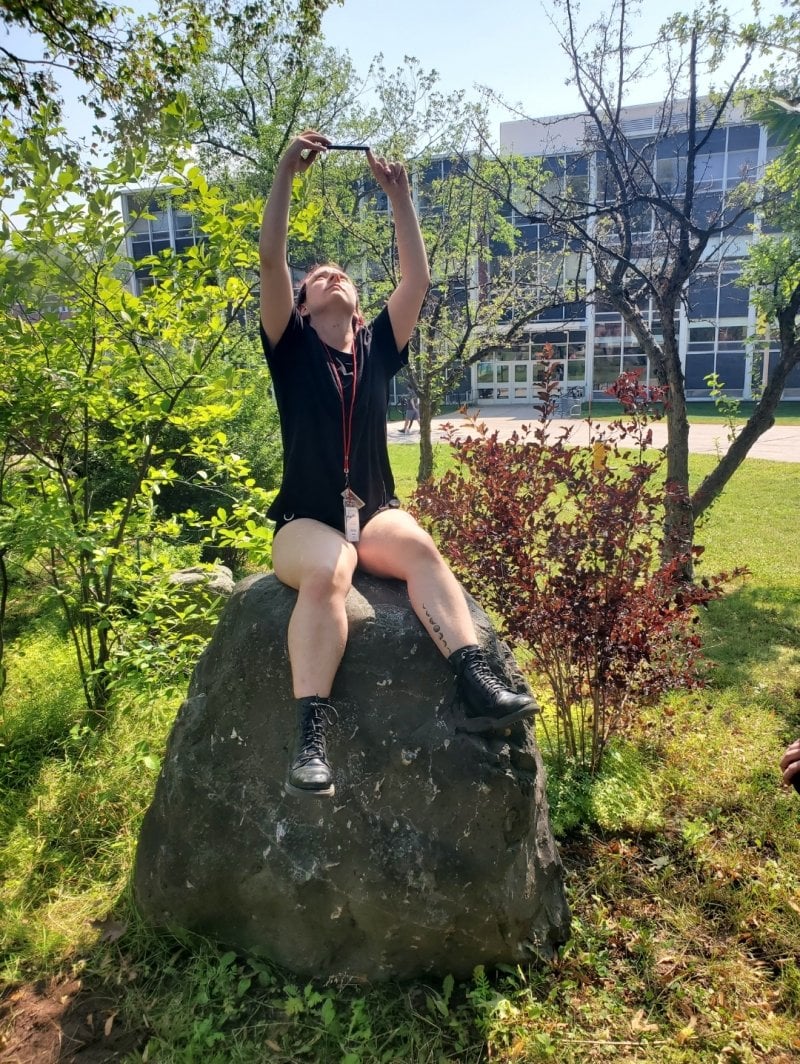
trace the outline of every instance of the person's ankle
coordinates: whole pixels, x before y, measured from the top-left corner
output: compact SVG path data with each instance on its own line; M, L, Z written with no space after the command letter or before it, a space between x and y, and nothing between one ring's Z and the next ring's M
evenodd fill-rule
M286 786L287 792L295 795L332 796L334 792L333 775L327 754L327 729L337 718L336 710L327 697L314 695L297 698L297 729L294 756L290 765Z
M460 727L464 730L476 732L491 732L502 731L518 721L531 717L537 708L534 699L527 693L513 691L504 680L495 675L488 662L483 648L477 644L467 644L449 655L448 661L455 672L458 694L464 708L464 722Z

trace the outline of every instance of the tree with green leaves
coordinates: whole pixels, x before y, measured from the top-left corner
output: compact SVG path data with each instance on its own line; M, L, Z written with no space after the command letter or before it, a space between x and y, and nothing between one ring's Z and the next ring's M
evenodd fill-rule
M561 40L586 115L585 141L574 149L585 153L596 176L594 190L577 197L565 182L556 180L514 200L518 209L580 247L590 267L589 289L604 306L619 313L648 359L658 383L665 388L668 437L663 549L666 558L683 557L690 576L695 525L745 458L753 441L770 426L781 391L778 383L793 367L791 354L776 369L775 383L763 389L754 411L718 466L694 489L689 484L687 403L678 329L679 314L691 279L723 253L726 246L749 229L755 208L768 209L755 167L739 176L738 187L722 195L707 192L712 139L726 124L746 85L745 78L757 51L780 44L777 24L735 26L725 11L714 4L668 21L652 44L634 50L627 45L633 31L630 4L617 0L588 29L579 27L577 5L571 0L560 0ZM631 89L657 62L663 67L669 89L649 132L631 132L624 107ZM733 69L714 93L710 91L725 59Z
M789 376L800 364L800 149L800 122L797 111L779 106L780 111L767 121L786 138L789 146L768 168L764 181L763 214L764 230L751 245L743 266L742 283L748 285L757 310L757 331L762 349L769 360L767 384L764 389L768 404L774 406L778 401ZM749 431L754 436L749 422L740 435ZM724 467L727 454L718 467Z
M140 18L114 4L87 5L81 0L50 0L38 5L4 4L0 22L30 35L31 49L15 51L12 37L0 51L0 161L0 272L2 276L0 394L2 465L0 472L0 632L9 589L8 554L41 568L60 604L73 641L90 710L103 711L116 659L132 650L124 644L132 603L142 605L159 565L170 565L170 544L201 538L268 559L271 533L264 523L265 496L225 431L234 431L248 457L267 465L271 459L247 427L255 405L262 422L268 374L238 319L253 292L260 204L246 197L239 203L208 186L181 146L192 121L178 89L221 27L277 32L287 51L315 37L329 0L278 0L266 6L247 3L234 8L214 0L160 0L157 9ZM138 186L191 215L200 239L188 252L135 261L125 251L125 235L138 218L124 219L115 198L121 188ZM107 152L108 165L80 165L81 150L58 125L61 72L71 71L96 119L91 159ZM156 284L135 296L127 281L144 266ZM293 232L310 234L314 204L299 207ZM206 506L190 506L201 491Z
M73 76L81 93L81 99L99 120L112 116L118 132L141 135L143 123L155 123L160 109L170 103L180 81L205 47L208 34L208 15L199 0L160 0L155 10L136 17L129 8L114 3L83 0L49 0L35 4L6 0L0 9L0 24L17 34L0 46L0 115L21 120L23 128L42 105L59 106L63 76ZM17 45L23 34L29 37L24 48Z
M350 58L308 36L298 37L288 8L282 15L250 23L235 6L231 17L216 20L212 44L187 81L187 90L198 119L193 136L203 170L235 197L268 194L276 162L299 129L320 129L338 143L370 144L377 154L413 160L422 155L449 150L454 124L462 125L467 106L464 93L443 94L438 87L438 75L410 57L401 68L388 71L380 55L375 58L366 77L358 77ZM363 265L365 239L368 257L382 260L392 251L384 236L391 230L376 217L374 187L366 180L363 155L333 152L303 181L295 183L295 204L308 208L315 199L320 207L312 226L289 243L289 262L300 270L317 261L334 260L351 271ZM370 215L378 222L370 231ZM358 221L357 239L350 238Z
M217 507L205 529L218 542L260 548L261 560L269 558L270 533L263 516L268 496L256 485L244 460L232 450L226 428L248 390L259 386L266 402L267 376L245 356L251 342L237 320L252 296L256 251L249 234L258 221L260 202L229 203L174 146L187 121L185 107L178 99L164 116L160 147L120 148L106 164L80 169L53 147L61 135L42 111L37 127L22 139L0 128L3 176L0 180L0 348L0 428L4 459L0 513L0 545L41 575L60 605L80 669L87 705L97 715L104 711L116 661L125 653L125 621L140 608L140 595L173 563L168 546L185 540L185 530L203 522L201 514L165 512L159 505L162 494L181 479L181 463L192 469L197 482L226 493L228 504ZM117 199L120 188L147 184L191 216L200 240L181 254L168 250L136 262L125 250L126 224ZM127 284L135 268L147 267L154 282L136 296Z
M11 35L0 47L0 115L15 118L24 125L43 103L59 106L62 84L74 79L82 101L100 123L94 130L95 137L140 140L146 129L157 133L161 109L169 104L221 32L233 40L250 36L279 41L287 59L278 76L288 75L293 66L292 56L319 35L322 16L333 0L274 0L264 5L243 0L234 6L217 0L158 0L152 9L138 15L123 4L101 0L47 0L34 4L6 0L0 9L0 23Z
M420 184L421 220L431 265L432 283L409 359L409 382L420 399L420 455L418 482L428 481L433 472L431 417L436 414L447 392L456 389L472 364L526 338L528 325L545 309L564 300L568 275L576 266L561 243L534 257L522 245L519 232L508 217L507 199L496 192L502 177L513 171L515 184L533 188L542 178L538 160L507 157L501 166L489 154L464 144L454 155L416 161Z
M265 195L271 185L275 164L299 128L322 128L338 138L356 134L350 120L358 108L356 99L360 86L350 59L323 45L316 37L300 33L287 5L276 5L267 15L253 19L248 15L249 5L217 10L209 50L189 73L185 84L198 120L193 136L204 171L236 195Z

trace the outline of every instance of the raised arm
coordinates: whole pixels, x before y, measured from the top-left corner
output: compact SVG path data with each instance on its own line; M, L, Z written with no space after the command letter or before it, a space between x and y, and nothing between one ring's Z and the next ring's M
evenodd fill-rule
M262 325L271 345L277 344L289 321L293 304L292 280L287 261L287 236L292 184L295 175L306 170L330 142L327 138L312 130L306 130L294 139L282 157L277 167L272 187L264 210L259 245L261 274L260 279L260 309Z
M371 170L382 190L387 194L392 206L399 257L400 281L388 301L388 311L397 348L402 349L408 342L418 321L419 315L430 281L430 276L427 255L411 195L407 174L402 164L374 157L369 150L367 156Z

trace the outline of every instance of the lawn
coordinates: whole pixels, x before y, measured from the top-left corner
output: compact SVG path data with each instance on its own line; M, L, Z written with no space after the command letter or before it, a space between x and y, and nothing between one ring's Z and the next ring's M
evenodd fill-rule
M686 403L689 424L712 423L728 423L730 415L710 400L699 400ZM619 411L619 404L612 402L595 401L590 404L583 402L581 413L584 418L590 415L595 419L607 420L617 416ZM800 403L793 401L784 401L779 403L774 415L775 423L782 425L800 425ZM751 401L742 401L737 404L737 408L733 418L737 425L743 425L752 414L756 405Z
M0 737L0 975L8 988L0 1005L0 1060L71 1061L69 1038L92 1045L78 1060L203 1064L319 1062L334 1064L641 1061L656 1064L790 1064L800 1057L800 796L779 787L777 762L781 749L800 732L800 542L797 535L800 466L748 459L699 531L707 573L747 564L753 576L708 610L701 622L713 669L707 690L674 694L644 714L630 741L615 748L607 771L584 796L583 825L574 825L572 781L553 779L554 808L573 912L573 937L556 963L483 974L460 986L447 979L379 988L307 986L268 964L237 958L195 938L158 935L141 924L130 904L128 879L139 823L153 787L165 739L177 706L175 698L123 689L104 729L91 733L83 722L79 683L56 616L42 607L34 585L12 596ZM417 448L396 445L391 453L402 495L413 489ZM692 472L698 479L715 459L693 455Z
M688 401L687 408L688 420L690 424L710 423L728 423L729 415L711 400ZM609 420L619 415L620 405L614 401L593 400L582 404L581 417L590 417L597 420ZM776 424L791 426L800 424L800 402L785 400L778 404L774 416ZM750 417L756 407L754 401L738 401L734 421L740 426ZM389 421L403 421L403 411L394 405L389 412ZM452 413L460 409L453 404L441 407L440 415ZM492 407L486 407L483 412L488 414Z

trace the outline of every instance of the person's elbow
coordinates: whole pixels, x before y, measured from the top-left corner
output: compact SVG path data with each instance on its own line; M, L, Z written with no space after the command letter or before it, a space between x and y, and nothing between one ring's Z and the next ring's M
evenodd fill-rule
M430 270L426 264L411 272L409 276L404 278L407 287L416 297L417 295L421 304L427 295L431 281Z
M269 246L259 245L259 251L260 271L262 283L268 282L272 279L282 278L288 271L288 265L285 258L276 254Z

